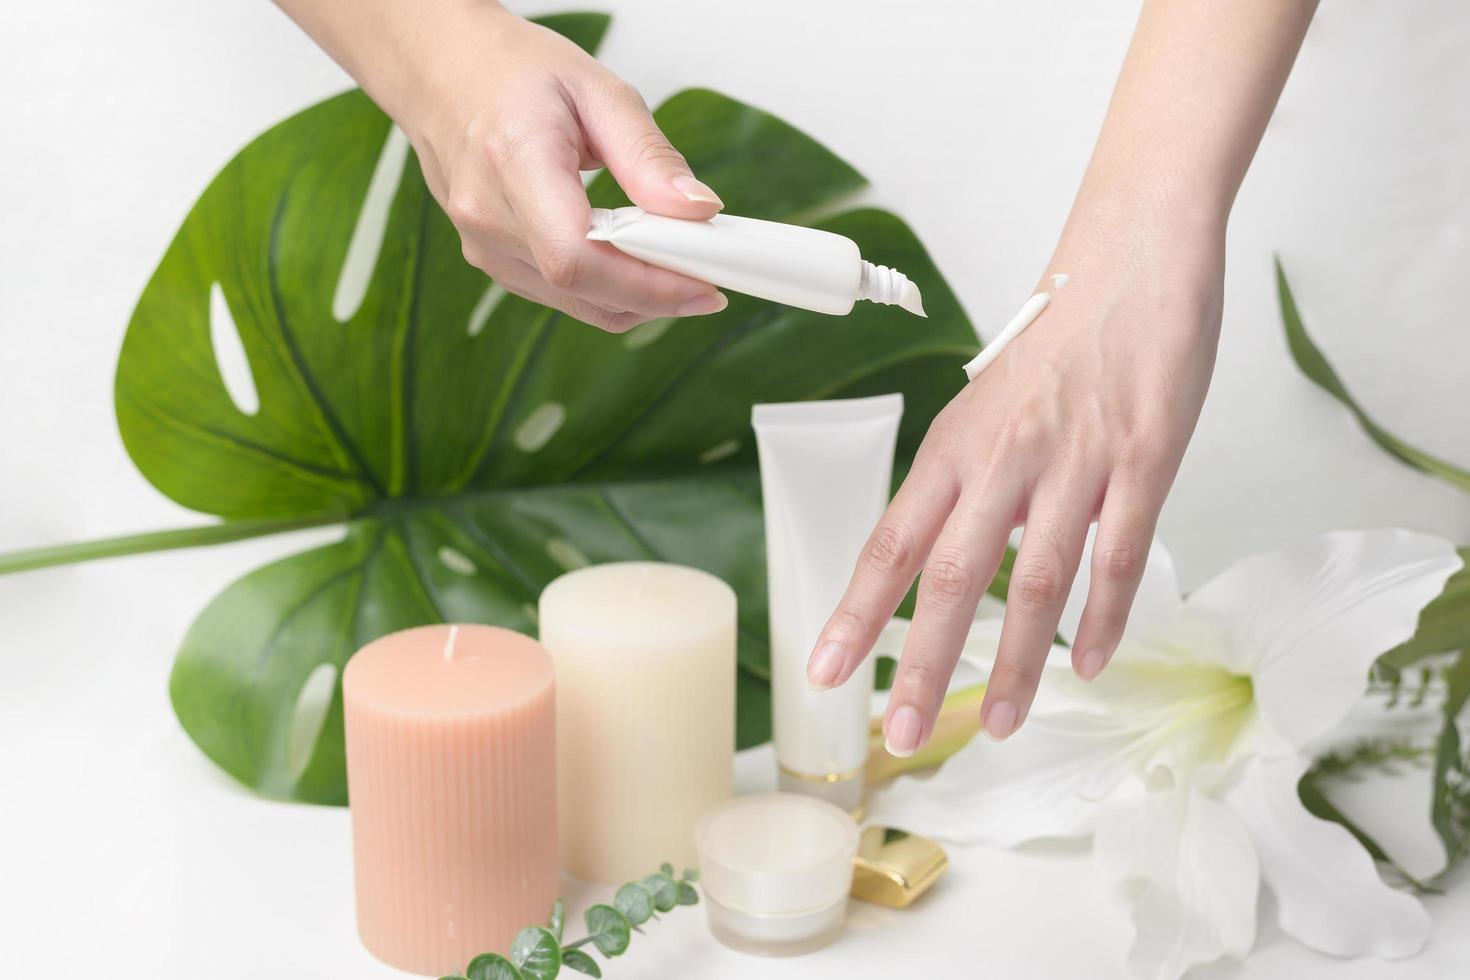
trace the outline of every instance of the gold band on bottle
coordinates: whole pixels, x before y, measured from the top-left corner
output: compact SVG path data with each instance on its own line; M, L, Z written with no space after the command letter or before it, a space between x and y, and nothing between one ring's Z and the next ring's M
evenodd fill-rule
M821 774L813 774L798 772L778 762L778 769L780 773L794 779L805 781L832 784L844 782L862 777L866 767L860 766L845 772Z

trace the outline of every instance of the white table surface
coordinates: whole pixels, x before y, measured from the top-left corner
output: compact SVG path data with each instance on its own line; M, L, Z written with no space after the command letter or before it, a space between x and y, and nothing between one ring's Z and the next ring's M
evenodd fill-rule
M0 977L67 975L153 980L207 976L212 980L386 980L404 975L374 961L356 941L353 922L349 824L346 810L261 801L212 767L183 735L166 702L166 679L174 647L195 610L236 574L325 534L314 532L285 541L247 543L193 553L135 558L0 580ZM951 848L951 871L934 892L908 911L891 911L854 902L847 935L824 951L791 960L753 959L720 947L706 930L702 908L678 909L646 932L607 972L612 980L883 977L1118 978L1131 931L1123 907L1093 873L1085 845L1012 851ZM1204 970L1200 976L1243 978L1430 978L1465 976L1470 957L1470 881L1428 901L1436 926L1429 948L1418 959L1394 964L1337 961L1311 953L1263 922L1259 950L1246 963ZM744 753L736 766L741 789L762 789L771 782L771 756L768 749ZM1410 787L1408 795L1378 794L1381 816L1412 824L1424 801ZM582 908L608 894L568 881L575 931Z

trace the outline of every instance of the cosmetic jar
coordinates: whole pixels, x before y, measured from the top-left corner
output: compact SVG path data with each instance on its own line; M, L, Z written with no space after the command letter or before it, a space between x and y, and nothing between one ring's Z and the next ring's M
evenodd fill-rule
M769 793L736 797L706 812L696 824L695 841L699 855L701 886L711 931L725 945L744 952L769 956L795 955L816 950L832 942L842 932L860 832L849 813L830 803L801 794Z

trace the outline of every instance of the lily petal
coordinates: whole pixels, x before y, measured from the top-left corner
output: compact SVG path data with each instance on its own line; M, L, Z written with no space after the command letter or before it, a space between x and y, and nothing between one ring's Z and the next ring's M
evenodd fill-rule
M1226 666L1237 673L1250 675L1267 740L1261 751L1271 754L1291 753L1341 721L1364 691L1369 667L1377 656L1414 635L1421 609L1440 592L1461 561L1448 540L1398 529L1364 532L1337 532L1319 537L1291 550L1246 558L1194 592L1186 602L1191 613L1216 622L1227 631Z
M1084 836L1091 831L1098 804L1136 771L1151 745L1138 729L1112 716L1079 712L1034 715L1017 733L1001 745L981 737L974 738L929 778L901 777L869 798L869 819L874 823L896 827L949 842L1010 846L1034 839Z
M1312 816L1301 803L1296 786L1310 761L1303 755L1268 760L1256 759L1245 765L1237 782L1226 791L1222 801L1237 813L1250 832L1260 859L1262 875L1276 896L1279 922L1284 931L1310 947L1332 955L1401 958L1415 954L1423 947L1430 930L1430 917L1418 899L1386 884L1380 877L1369 854L1343 826Z
M1168 627L1182 609L1182 603L1176 568L1171 556L1159 540L1153 540L1147 560L1143 577L1129 615L1127 631L1131 637L1144 640ZM1057 632L1069 646L1074 640L1090 586L1090 573L1097 528L1095 523L1090 529L1083 554Z
M1126 882L1138 882L1132 904L1135 938L1127 959L1133 974L1152 980L1174 980L1191 967L1226 956L1244 957L1254 945L1260 871L1252 841L1244 825L1227 807L1192 787L1155 792L1106 805L1100 810L1093 851L1103 872Z

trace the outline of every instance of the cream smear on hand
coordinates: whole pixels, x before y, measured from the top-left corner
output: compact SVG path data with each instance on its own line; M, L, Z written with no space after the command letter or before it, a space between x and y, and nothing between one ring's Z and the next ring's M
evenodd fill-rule
M973 381L992 363L998 358L1002 351L1024 331L1046 308L1052 297L1049 292L1041 292L1030 297L1018 312L989 344L974 358L963 366L969 380ZM1065 273L1058 273L1049 277L1057 290L1064 288L1071 277Z
M919 316L925 316L918 287L899 271L864 260L855 241L831 232L781 223L721 214L703 222L650 214L635 206L613 209L592 208L588 240L607 242L621 251L650 264L755 297L825 314L846 315L859 299L899 307Z

